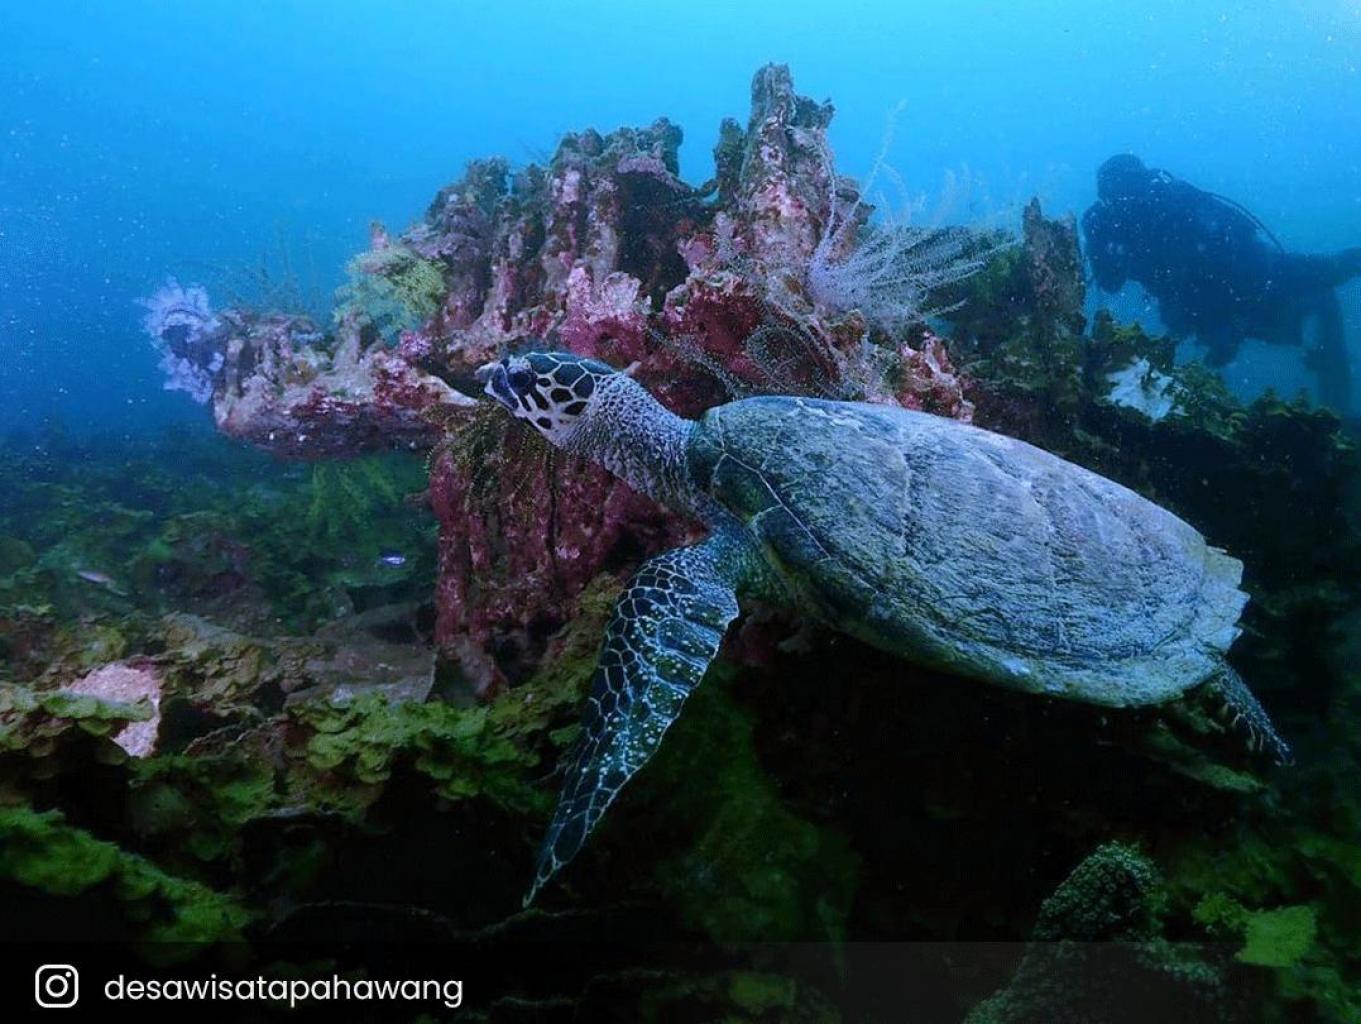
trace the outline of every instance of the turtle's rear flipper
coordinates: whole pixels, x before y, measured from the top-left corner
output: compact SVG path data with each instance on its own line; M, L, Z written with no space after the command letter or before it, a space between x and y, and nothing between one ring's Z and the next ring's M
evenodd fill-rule
M539 854L535 879L524 901L527 906L541 887L579 851L588 835L628 779L653 755L666 731L716 655L726 629L738 613L736 591L742 560L731 539L717 532L698 546L665 552L643 564L618 601L607 630L583 720L583 736L574 751L556 809Z
M1277 764L1293 764L1293 755L1289 746L1276 731L1267 713L1250 691L1237 672L1225 664L1218 674L1208 682L1209 689L1223 702L1223 709L1232 727L1245 735L1249 747L1253 752L1268 752Z

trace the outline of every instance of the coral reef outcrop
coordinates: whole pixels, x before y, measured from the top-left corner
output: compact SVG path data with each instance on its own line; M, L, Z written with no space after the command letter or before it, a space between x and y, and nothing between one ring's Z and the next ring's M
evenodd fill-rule
M697 189L678 178L679 128L662 118L648 128L568 134L549 163L512 173L504 161L475 161L460 181L441 191L420 223L396 239L375 226L370 251L355 259L329 334L304 317L203 308L211 355L199 353L200 377L211 375L214 414L222 432L284 455L318 457L388 446L431 449L431 502L441 526L438 640L443 656L481 693L501 686L541 653L543 636L563 623L566 604L600 571L624 572L643 557L684 540L689 527L598 469L547 457L525 458L488 425L462 412L476 366L530 340L627 366L673 410L690 416L738 394L789 390L893 402L968 419L973 410L944 346L928 334L916 343L869 327L857 311L820 309L808 289L810 266L834 225L860 224L869 214L852 180L836 175L825 136L833 108L797 96L787 69L770 65L755 76L748 126L724 122L713 180ZM855 234L840 230L835 244L853 246Z

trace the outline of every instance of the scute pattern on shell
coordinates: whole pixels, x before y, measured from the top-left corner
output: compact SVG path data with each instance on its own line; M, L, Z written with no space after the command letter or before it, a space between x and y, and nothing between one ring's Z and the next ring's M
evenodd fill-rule
M1161 702L1213 676L1233 639L1246 597L1238 588L1242 564L1207 544L1202 535L1175 515L1122 486L1021 441L938 417L897 408L775 397L733 403L708 412L691 448L692 469L713 497L751 527L800 600L832 625L890 652L1010 687L1115 706Z

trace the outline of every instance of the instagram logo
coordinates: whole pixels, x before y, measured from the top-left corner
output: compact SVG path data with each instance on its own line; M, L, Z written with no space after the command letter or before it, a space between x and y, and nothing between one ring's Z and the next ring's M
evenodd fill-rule
M71 1008L77 1003L79 996L79 974L73 966L60 964L49 964L38 967L35 974L35 999L38 1006L45 1008Z

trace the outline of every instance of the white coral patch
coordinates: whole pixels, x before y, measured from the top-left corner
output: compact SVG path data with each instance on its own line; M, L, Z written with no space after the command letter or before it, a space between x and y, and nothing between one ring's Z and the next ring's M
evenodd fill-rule
M1140 357L1123 369L1107 374L1107 380L1113 385L1107 397L1112 403L1137 410L1154 422L1158 422L1178 409L1172 392L1173 378L1153 368L1147 359Z
M133 757L146 757L154 752L160 721L161 686L157 674L150 668L117 663L102 666L64 688L69 693L92 696L113 703L132 704L145 699L150 705L152 713L150 719L128 722L112 737L113 741Z

